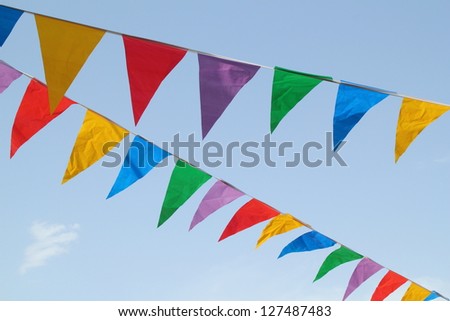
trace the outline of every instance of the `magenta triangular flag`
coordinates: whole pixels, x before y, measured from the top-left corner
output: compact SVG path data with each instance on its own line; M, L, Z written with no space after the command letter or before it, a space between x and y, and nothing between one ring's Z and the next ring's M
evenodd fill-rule
M384 267L374 262L368 258L363 258L358 264L355 269L350 279L345 293L343 299L344 300L365 281Z
M210 215L222 207L226 205L245 194L241 192L221 181L217 181L206 194L202 200L193 218L190 226L190 230Z
M259 66L252 65L234 61L198 54L199 65L200 87L201 112L202 122L202 136L205 137L218 119L222 114L233 99L241 89L256 73L259 69Z

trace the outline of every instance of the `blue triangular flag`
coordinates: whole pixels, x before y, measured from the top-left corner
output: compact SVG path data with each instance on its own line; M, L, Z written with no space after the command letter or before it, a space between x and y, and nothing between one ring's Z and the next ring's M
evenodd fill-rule
M423 300L426 301L430 301L436 299L436 298L441 297L434 291L433 291Z
M140 137L136 136L130 146L117 178L107 198L111 197L127 188L138 180L145 176L148 172L171 154L164 150Z
M333 137L334 149L336 149L341 143L354 126L358 123L368 110L388 96L387 94L377 92L348 85L340 84L339 87L336 100L334 117L333 122Z
M14 27L16 23L23 13L23 11L2 6L0 6L0 47L2 46Z
M323 235L316 231L312 231L302 235L290 243L285 247L283 249L280 254L278 258L282 257L287 254L294 252L303 252L316 250L325 248L330 247L336 244L336 242Z

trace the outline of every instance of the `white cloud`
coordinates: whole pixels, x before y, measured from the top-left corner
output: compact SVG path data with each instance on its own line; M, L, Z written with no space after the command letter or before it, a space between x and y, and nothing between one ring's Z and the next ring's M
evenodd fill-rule
M50 258L67 252L69 244L76 240L78 237L77 229L78 231L80 225L76 224L69 226L58 224L51 224L43 222L34 222L30 229L30 233L33 238L33 243L26 248L24 260L20 268L20 273L22 274L26 273L30 269L45 265Z

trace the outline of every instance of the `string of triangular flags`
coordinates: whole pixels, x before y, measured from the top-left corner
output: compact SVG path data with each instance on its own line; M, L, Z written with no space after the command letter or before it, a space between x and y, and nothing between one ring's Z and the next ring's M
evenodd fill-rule
M123 38L130 89L134 121L138 123L153 96L165 78L177 65L189 51L198 54L202 137L206 136L241 89L253 78L260 68L266 68L274 71L272 90L270 129L272 133L288 113L310 92L323 81L333 82L339 85L336 98L333 122L333 142L335 151L354 127L370 109L389 96L402 97L402 102L397 123L395 150L395 163L399 159L419 134L430 124L450 109L450 106L411 97L394 92L349 82L336 80L331 77L304 73L277 67L273 68L206 53L191 49L131 36L107 30L79 24L9 7L0 6L0 46L4 43L22 14L26 12L34 15L39 36L46 81L49 89L50 110L53 112L90 55L106 32L117 34Z
M324 235L290 214L286 214L247 194L224 181L214 177L216 181L204 196L197 209L190 225L190 230L219 209L239 198L245 196L251 198L233 216L221 234L219 242L259 223L270 220L263 230L256 244L257 248L273 237L303 227L311 231L302 234L284 247L280 253L279 258L291 253L312 251L337 246L324 260L314 280L319 280L332 270L345 263L359 260L349 280L343 299L344 300L363 283L373 275L383 269L388 270L373 293L371 300L378 301L383 300L405 283L411 282L401 299L405 301L428 301L438 298L449 300L438 292L429 290L424 287L360 254ZM11 159L20 147L39 131L73 105L77 104L86 109L86 113L73 148L62 182L66 182L97 162L125 137L131 133L135 136L107 199L121 192L142 178L161 162L172 154L148 140L122 127L115 122L64 96L51 113L48 97L49 91L44 83L23 72L30 80L15 117L11 137ZM203 184L210 180L213 176L174 155L178 159L171 175L158 222L158 227L165 223ZM0 60L0 94L14 81L19 78L22 73ZM108 149L103 148L107 142Z

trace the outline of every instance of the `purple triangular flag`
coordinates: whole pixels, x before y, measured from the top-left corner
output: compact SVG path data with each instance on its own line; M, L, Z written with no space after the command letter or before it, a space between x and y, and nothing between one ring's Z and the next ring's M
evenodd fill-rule
M204 138L221 115L236 95L247 82L252 79L260 67L239 62L198 54L199 66L200 91L202 126L202 137Z
M13 81L20 77L22 73L13 68L2 61L0 59L0 93L4 93L2 92L7 89Z
M369 278L384 267L374 262L368 258L363 258L358 264L353 272L348 284L346 291L342 300L346 300L347 297L363 283Z
M206 194L202 200L193 218L190 226L190 230L207 217L222 207L242 196L245 194L228 185L221 181L217 181Z

